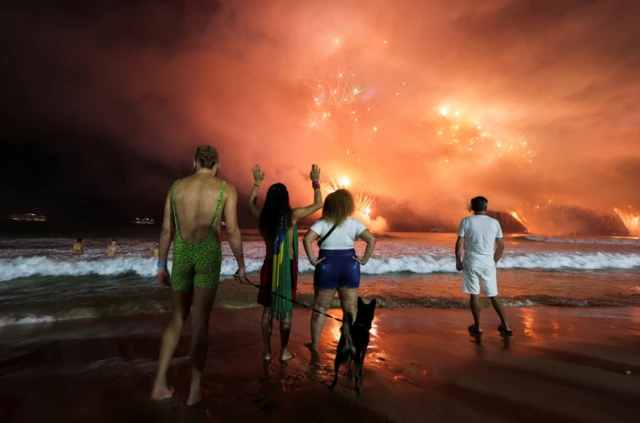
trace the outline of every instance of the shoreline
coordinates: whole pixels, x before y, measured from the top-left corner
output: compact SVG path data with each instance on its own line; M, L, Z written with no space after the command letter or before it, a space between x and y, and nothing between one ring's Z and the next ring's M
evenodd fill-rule
M117 290L110 292L113 282L106 278L81 279L74 286L70 286L63 277L48 280L42 279L30 283L42 290L35 302L33 295L20 297L17 303L10 301L0 302L0 328L18 325L43 324L47 325L65 321L86 320L93 321L113 316L130 316L168 313L171 308L171 289L158 287L153 280L128 276L116 282ZM640 288L636 287L640 272L621 272L615 278L612 289L601 283L600 275L575 273L557 277L552 274L549 285L535 285L543 275L539 273L503 270L500 276L501 297L508 310L531 307L544 307L578 309L624 308L640 306ZM428 309L443 310L468 308L468 296L460 291L460 275L433 274L428 276L420 275L363 276L359 294L368 301L376 297L379 309ZM238 310L260 309L257 300L257 287L240 284L231 279L222 279L213 309ZM300 274L298 288L298 302L312 308L314 299L312 274ZM21 283L4 285L8 291L25 289ZM53 284L61 284L62 292L46 292ZM490 301L483 296L480 301L483 309L490 307ZM331 306L339 308L339 299L336 295ZM580 290L575 289L576 284L583 284ZM257 283L255 276L250 276L252 282ZM299 306L293 306L297 310L304 310Z
M414 308L377 310L365 370L363 395L357 396L348 378L342 375L334 393L326 388L333 375L332 361L340 325L328 318L321 342L320 367L309 367L310 353L304 345L308 342L309 311L294 309L290 349L296 356L286 367L272 362L266 374L260 356L263 348L259 328L261 309L214 309L211 320L210 345L204 378L205 402L196 408L183 406L188 388L190 326L188 322L170 370L170 380L178 392L172 401L153 402L148 399L160 344L160 335L168 318L168 314L124 316L62 322L45 325L23 325L0 328L0 420L5 421L227 421L268 422L285 421L342 422L365 419L371 422L458 421L591 421L631 421L638 415L634 406L640 399L640 307L587 309L543 307L507 309L515 336L506 344L494 329L499 320L492 310L482 309L483 343L478 346L465 330L472 319L469 310ZM272 338L273 354L278 354L279 336L276 329ZM341 317L339 309L329 313Z
M128 303L121 306L113 305L108 308L103 308L88 306L67 310L52 310L42 314L21 310L9 310L0 314L0 334L5 330L14 327L32 327L36 328L75 322L99 322L106 319L117 319L156 318L171 312L171 303L169 299L162 303L154 302L149 304L137 305L128 310ZM435 297L414 297L390 299L375 295L367 295L363 293L361 297L367 302L375 298L378 305L377 309L394 311L414 309L439 310L467 310L469 306L469 300L465 298ZM529 296L519 298L502 298L505 309L510 310L516 310L524 308L541 308L594 311L598 310L639 308L635 305L619 304L602 300L596 303L589 300L548 299L544 302L540 302ZM217 300L212 310L237 311L249 311L263 308L258 303ZM310 312L313 305L314 298L312 294L298 294L297 301L305 306L293 304L294 312ZM333 300L329 313L339 318L341 314L337 295ZM481 296L480 303L481 309L492 313L493 309L489 299Z

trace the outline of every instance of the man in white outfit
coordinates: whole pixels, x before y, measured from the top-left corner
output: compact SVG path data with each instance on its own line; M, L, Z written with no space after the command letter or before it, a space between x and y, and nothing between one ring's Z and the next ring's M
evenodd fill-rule
M455 251L456 255L456 269L463 272L463 292L470 294L470 306L475 323L467 328L472 336L481 335L479 294L481 284L483 293L490 298L493 306L500 318L501 323L498 329L503 336L511 336L512 332L507 322L502 302L498 294L496 266L502 255L504 250L503 234L499 222L486 214L488 200L483 197L476 197L471 200L471 208L474 214L462 220L459 227Z

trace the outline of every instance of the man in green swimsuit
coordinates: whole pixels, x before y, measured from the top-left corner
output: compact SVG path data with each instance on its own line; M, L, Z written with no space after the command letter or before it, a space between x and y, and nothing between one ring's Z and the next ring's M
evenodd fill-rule
M237 221L237 194L235 188L216 177L219 165L217 152L212 146L198 146L194 161L195 174L175 182L167 196L159 248L157 280L159 284L173 287L173 304L172 317L163 334L159 360L159 367L152 394L153 399L167 399L173 395L173 390L167 386L166 375L180 337L181 330L193 303L193 313L192 317L193 335L191 351L192 367L190 392L187 404L192 405L201 401L200 383L207 353L209 319L217 291L222 262L221 239L221 213L224 214L230 247L238 264L236 277L244 279L246 275L241 236ZM171 239L175 237L172 273L170 278L166 265Z

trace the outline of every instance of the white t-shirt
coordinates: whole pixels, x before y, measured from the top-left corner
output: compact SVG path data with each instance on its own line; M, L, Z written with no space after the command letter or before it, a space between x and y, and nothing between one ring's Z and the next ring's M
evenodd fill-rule
M463 262L470 267L475 268L486 268L495 266L494 258L495 242L496 238L503 238L501 227L497 220L486 215L474 215L465 218L461 221L457 235L464 238L464 257Z
M321 249L332 250L342 250L353 249L355 239L366 229L365 225L356 219L349 217L331 233L321 245ZM329 232L333 225L333 224L326 222L322 219L319 219L309 228L322 237Z

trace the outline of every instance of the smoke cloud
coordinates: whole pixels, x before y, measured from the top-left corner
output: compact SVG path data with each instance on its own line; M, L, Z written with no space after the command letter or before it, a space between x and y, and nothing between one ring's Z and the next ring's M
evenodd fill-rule
M2 43L9 59L3 80L8 83L3 109L13 128L56 128L74 136L45 147L55 155L67 155L71 145L81 144L88 155L96 139L116 146L121 155L136 158L126 184L130 197L142 192L159 211L171 179L188 171L197 144L212 144L219 150L222 175L247 196L251 186L251 166L259 163L267 175L265 183L283 182L291 189L293 207L313 201L307 172L313 162L321 165L324 179L349 177L354 186L375 196L369 217L383 219L392 227L452 226L467 213L468 198L484 194L494 210L516 211L541 232L562 232L557 210L576 208L614 215L614 207L633 213L640 208L640 73L640 30L635 21L640 12L637 2L609 0L537 1L322 1L116 1L92 3L78 0L61 2L14 1L3 14ZM99 163L91 168L105 174L91 188L115 199L124 183L115 184ZM556 207L552 214L538 210Z

